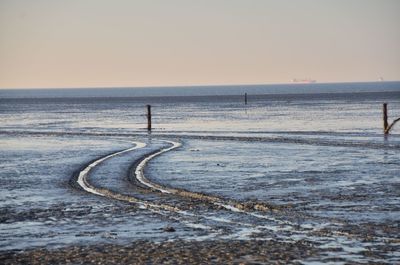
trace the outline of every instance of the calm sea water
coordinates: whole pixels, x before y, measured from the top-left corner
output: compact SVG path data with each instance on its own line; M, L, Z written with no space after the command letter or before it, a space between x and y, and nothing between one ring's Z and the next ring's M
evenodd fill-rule
M23 249L39 246L55 247L68 245L104 242L123 243L143 239L156 241L182 239L190 240L223 239L267 240L273 238L281 240L308 240L317 244L324 254L318 260L338 255L349 261L399 262L400 258L399 244L400 236L400 125L395 126L391 134L385 138L382 133L382 103L387 101L389 108L389 121L400 116L400 82L377 83L189 88L123 89L10 91L0 90L0 250ZM231 211L200 204L181 212L137 208L137 204L117 200L111 196L98 196L78 188L72 176L92 160L131 146L130 141L144 142L146 147L111 157L93 168L87 179L94 186L139 199L145 202L184 207L184 199L174 195L166 196L155 191L144 193L128 179L133 162L159 149L171 146L165 140L182 143L181 147L162 154L149 161L144 173L148 179L167 188L175 188L217 197L226 202L263 203L279 210L260 213ZM146 104L152 104L153 130L151 134L146 133ZM163 228L168 225L176 227L176 233L165 233ZM244 105L243 92L248 92L248 104ZM367 249L378 255L372 257L365 254ZM176 97L183 92L186 97Z

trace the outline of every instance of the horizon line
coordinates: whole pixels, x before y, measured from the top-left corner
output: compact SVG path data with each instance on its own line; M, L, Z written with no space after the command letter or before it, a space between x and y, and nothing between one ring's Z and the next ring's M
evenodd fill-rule
M186 85L167 85L163 86L159 85L153 86L154 85L142 86L96 86L74 87L24 87L10 88L0 87L0 90L46 90L69 89L73 90L84 89L110 89L114 88L123 89L140 89L147 88L151 89L160 88L180 88L203 87L226 87L249 86L261 86L266 85L264 86L279 85L307 85L330 84L340 84L363 83L387 83L400 82L400 80L386 80L382 81L378 80L372 81L342 81L334 82L336 81L320 82L311 83L303 82L305 83L300 82L296 83L297 82L283 83L253 83L231 84L208 84L202 85L198 84Z

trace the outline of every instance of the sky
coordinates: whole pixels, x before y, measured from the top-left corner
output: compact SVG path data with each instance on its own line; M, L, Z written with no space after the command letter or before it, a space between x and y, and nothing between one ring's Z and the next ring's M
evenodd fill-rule
M167 0L0 0L0 88L140 87L147 86L168 86L290 83L293 78L304 79L314 79L318 82L343 82L376 81L381 77L387 80L400 80L400 1L394 0Z

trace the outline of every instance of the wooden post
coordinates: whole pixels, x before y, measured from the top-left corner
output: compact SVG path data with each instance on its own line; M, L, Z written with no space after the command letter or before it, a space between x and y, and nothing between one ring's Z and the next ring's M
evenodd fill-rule
M384 132L385 136L389 134L390 131L396 123L400 121L400 118L394 119L392 123L390 125L388 122L388 116L387 103L384 103L383 106L383 120Z
M245 105L247 105L247 93L245 93Z
M152 130L151 117L151 105L147 105L147 130L150 131Z
M387 107L387 103L383 103L383 124L384 134L388 134L388 118Z

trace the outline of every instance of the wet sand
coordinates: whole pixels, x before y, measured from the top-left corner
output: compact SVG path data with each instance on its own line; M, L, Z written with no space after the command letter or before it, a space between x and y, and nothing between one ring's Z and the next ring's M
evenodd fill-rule
M153 180L145 177L145 162L158 155L173 149L169 144L180 146L174 142L163 140L132 157L121 155L140 148L131 147L95 158L75 172L70 180L70 185L86 199L93 197L121 206L111 210L109 222L111 231L82 231L75 235L77 239L65 245L28 247L0 251L0 264L302 264L310 262L352 264L364 263L373 264L394 264L398 259L398 223L387 221L381 224L361 222L355 223L328 216L324 217L311 215L307 207L288 204L280 205L254 200L243 201L190 191ZM161 220L151 231L162 236L152 240L141 238L132 239L133 232L129 233L128 240L123 242L116 240L125 236L114 230L114 215L126 215L128 212L135 216L151 213L144 222L156 219ZM53 211L47 209L29 214L22 212L12 214L8 212L0 213L0 221L7 222L29 219L52 218L58 214L60 218L54 218L54 222L64 221L71 222L65 215L74 220L78 214L66 210L67 205L63 205ZM95 219L78 221L79 226L91 222L98 227L102 227L103 209ZM335 194L335 201L341 201L346 199L355 200L351 195ZM320 205L319 212L327 211L331 205ZM83 235L91 239L91 243L86 243L81 239ZM143 229L142 225L136 225L137 229ZM351 214L359 213L352 209ZM129 227L136 226L129 222Z
M199 242L193 241L180 241L156 243L147 241L137 241L127 245L107 245L73 246L51 250L44 248L40 248L32 250L5 252L0 252L0 263L3 264L300 264L299 260L313 260L313 256L318 256L318 251L310 242L304 241L299 241L295 243L287 243L275 241L203 241ZM333 261L332 257L324 260L325 262Z

